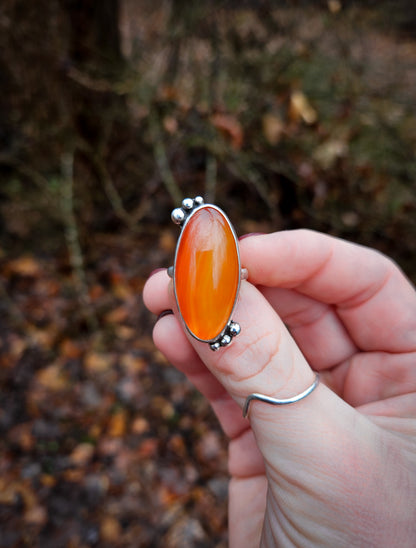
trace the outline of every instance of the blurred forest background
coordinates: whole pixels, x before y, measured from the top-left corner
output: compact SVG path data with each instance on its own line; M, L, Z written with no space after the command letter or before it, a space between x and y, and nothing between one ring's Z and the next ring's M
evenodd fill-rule
M226 442L208 405L154 348L150 337L154 318L144 310L140 296L146 277L154 268L171 265L178 231L170 222L170 212L185 197L200 194L224 208L239 233L309 227L372 246L394 257L414 282L416 278L416 3L411 0L348 1L120 0L2 0L0 8L0 349L0 547L80 548L89 547L225 547L227 543L227 487Z

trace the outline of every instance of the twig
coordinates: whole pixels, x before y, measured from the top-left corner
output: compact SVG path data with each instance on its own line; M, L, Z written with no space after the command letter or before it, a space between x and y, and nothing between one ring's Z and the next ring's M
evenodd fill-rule
M102 184L105 192L116 214L128 227L132 231L137 232L138 228L137 223L139 219L137 215L130 214L125 208L121 197L113 182L112 178L106 165L99 152L95 152L87 142L83 141L78 144L81 151L86 155L92 166L98 178Z
M181 192L174 178L170 168L165 146L164 144L156 114L155 112L151 112L149 116L150 131L152 135L154 156L163 182L167 191L171 197L174 204L180 204L183 197Z
M104 162L98 156L93 156L92 160L102 183L107 196L117 216L127 225L129 229L136 233L137 229L137 223L135 219L125 208L121 197L117 189L113 183L111 176Z
M270 200L266 182L258 171L251 163L250 160L234 155L233 160L229 165L230 169L236 173L239 177L253 185L258 194L268 208L272 220L276 220L277 216L277 212Z
M136 84L136 79L131 77L118 81L112 81L108 79L94 77L83 71L82 71L72 65L67 71L67 76L72 80L81 86L91 91L103 93L113 93L120 96L128 94L134 91Z
M205 176L205 198L207 202L211 203L215 202L216 189L217 183L217 161L215 156L208 152L207 154Z
M61 194L61 209L62 209L66 243L68 248L70 262L76 281L77 289L80 301L82 305L86 320L91 330L96 331L98 327L98 321L92 309L85 272L83 255L80 243L78 228L74 210L73 173L73 153L67 153L62 158L61 167L62 171Z

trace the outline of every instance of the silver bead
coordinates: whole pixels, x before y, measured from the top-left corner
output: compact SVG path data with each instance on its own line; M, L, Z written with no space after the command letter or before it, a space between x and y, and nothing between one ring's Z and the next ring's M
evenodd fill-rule
M204 200L202 196L197 196L194 198L194 202L195 206L200 206L204 204Z
M181 208L177 208L173 210L171 214L171 218L174 223L179 225L180 224L184 221L185 217L185 213Z
M216 351L219 350L220 346L221 346L219 342L214 342L209 345L212 351Z
M222 346L226 346L231 343L231 336L226 334L221 338L220 345Z
M235 337L236 336L241 332L241 328L239 324L236 322L231 321L229 325L229 327L228 331L231 337Z
M182 205L183 209L187 210L191 210L194 206L194 202L193 199L189 198L185 198L182 202Z
M175 267L171 266L169 268L168 266L167 273L170 278L173 278L174 274L174 268Z

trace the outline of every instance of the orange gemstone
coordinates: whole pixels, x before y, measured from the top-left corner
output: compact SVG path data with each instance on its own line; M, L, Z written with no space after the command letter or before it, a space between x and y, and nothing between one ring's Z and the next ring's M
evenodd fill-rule
M188 329L195 337L203 341L212 341L221 335L229 320L236 300L239 287L240 265L236 238L227 217L218 208L211 206L202 206L194 212L184 226L179 241L175 259L174 278L174 289L179 310Z

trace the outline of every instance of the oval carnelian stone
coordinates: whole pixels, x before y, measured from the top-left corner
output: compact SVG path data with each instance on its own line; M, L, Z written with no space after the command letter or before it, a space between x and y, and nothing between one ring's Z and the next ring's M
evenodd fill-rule
M240 263L236 237L225 214L215 207L209 206L202 206L193 213L183 227L176 253L174 271L174 289L179 310L188 329L195 337L203 341L212 341L222 334L230 318L238 294L240 275Z

